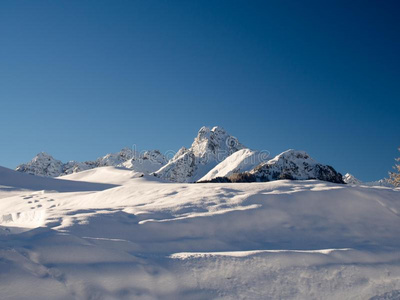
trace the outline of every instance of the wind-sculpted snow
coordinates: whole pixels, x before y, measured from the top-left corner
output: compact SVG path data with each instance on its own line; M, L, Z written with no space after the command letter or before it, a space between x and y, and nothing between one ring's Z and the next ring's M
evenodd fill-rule
M364 299L397 296L400 287L400 190L393 188L344 185L314 180L302 181L283 180L253 183L207 184L165 183L153 176L143 176L130 170L111 167L104 167L65 176L66 180L44 178L13 172L20 176L11 193L10 186L4 187L5 177L0 172L0 290L2 299ZM73 186L66 192L51 192L51 182L81 180L95 184L110 183L114 185L102 190L75 191ZM20 190L27 178L34 178L47 184L46 190Z
M164 180L175 182L195 182L208 173L211 169L224 160L233 153L241 149L245 148L236 138L228 134L225 130L217 126L211 129L207 127L202 127L199 131L197 136L189 149L182 147L177 153L166 165L153 174L156 176Z

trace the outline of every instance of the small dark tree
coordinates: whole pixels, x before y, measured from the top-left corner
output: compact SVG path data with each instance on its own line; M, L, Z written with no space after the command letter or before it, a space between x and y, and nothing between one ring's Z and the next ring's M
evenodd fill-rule
M393 168L397 171L395 172L390 172L390 177L389 182L395 186L397 187L400 186L400 164L395 164L395 166ZM400 157L396 159L396 161L400 161ZM400 152L400 147L399 150Z

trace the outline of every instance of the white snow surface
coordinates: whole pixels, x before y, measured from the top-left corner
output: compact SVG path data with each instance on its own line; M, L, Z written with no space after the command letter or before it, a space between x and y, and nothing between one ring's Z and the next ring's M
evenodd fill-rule
M240 173L249 171L253 169L254 167L267 160L269 153L264 153L257 151L252 150L245 148L247 149L242 149L232 154L216 166L198 181L208 181L218 177L227 177L235 173Z
M155 177L116 167L103 167L55 179L24 174L0 167L0 299L398 299L400 294L400 189L336 184L314 180L304 181L283 180L261 183L223 183L205 184L167 183Z
M225 160L229 156L233 153L241 149L245 148L237 139L229 134L221 127L216 126L211 129L207 127L202 127L199 131L190 148L182 147L168 163L159 170L154 173L154 175L164 180L172 182L196 182L205 175L218 164Z

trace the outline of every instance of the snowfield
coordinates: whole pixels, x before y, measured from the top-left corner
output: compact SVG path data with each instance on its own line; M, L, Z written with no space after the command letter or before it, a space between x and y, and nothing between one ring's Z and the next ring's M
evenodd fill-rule
M68 175L57 179L34 176L0 167L0 299L400 299L400 189L366 186L354 186L318 181L295 181L285 180L260 183L211 183L207 184L167 183L158 178L121 168L102 167Z

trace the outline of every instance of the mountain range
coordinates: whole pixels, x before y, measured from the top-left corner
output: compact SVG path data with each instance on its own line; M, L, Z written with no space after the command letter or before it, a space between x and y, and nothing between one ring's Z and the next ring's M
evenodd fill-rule
M34 175L49 177L57 177L92 169L99 167L110 166L127 168L138 172L149 173L155 172L168 162L167 158L158 150L154 150L139 152L128 148L124 148L119 153L111 153L92 161L79 162L75 161L70 161L65 163L52 157L52 156L44 152L37 154L30 162L17 166L16 171L22 172Z
M146 174L151 174L165 181L185 183L196 182L251 182L270 181L282 179L301 180L316 179L329 182L340 183L388 186L390 184L385 180L368 183L363 183L349 174L343 176L331 166L322 164L311 158L306 152L291 149L271 158L268 152L253 150L243 145L233 136L220 127L216 126L212 128L202 126L189 149L183 146L170 160L158 150L153 150L141 152L126 148L117 153L108 154L93 161L87 161L83 162L71 161L64 163L43 152L36 155L30 162L17 166L16 171L47 177L57 177L105 166L121 167Z

